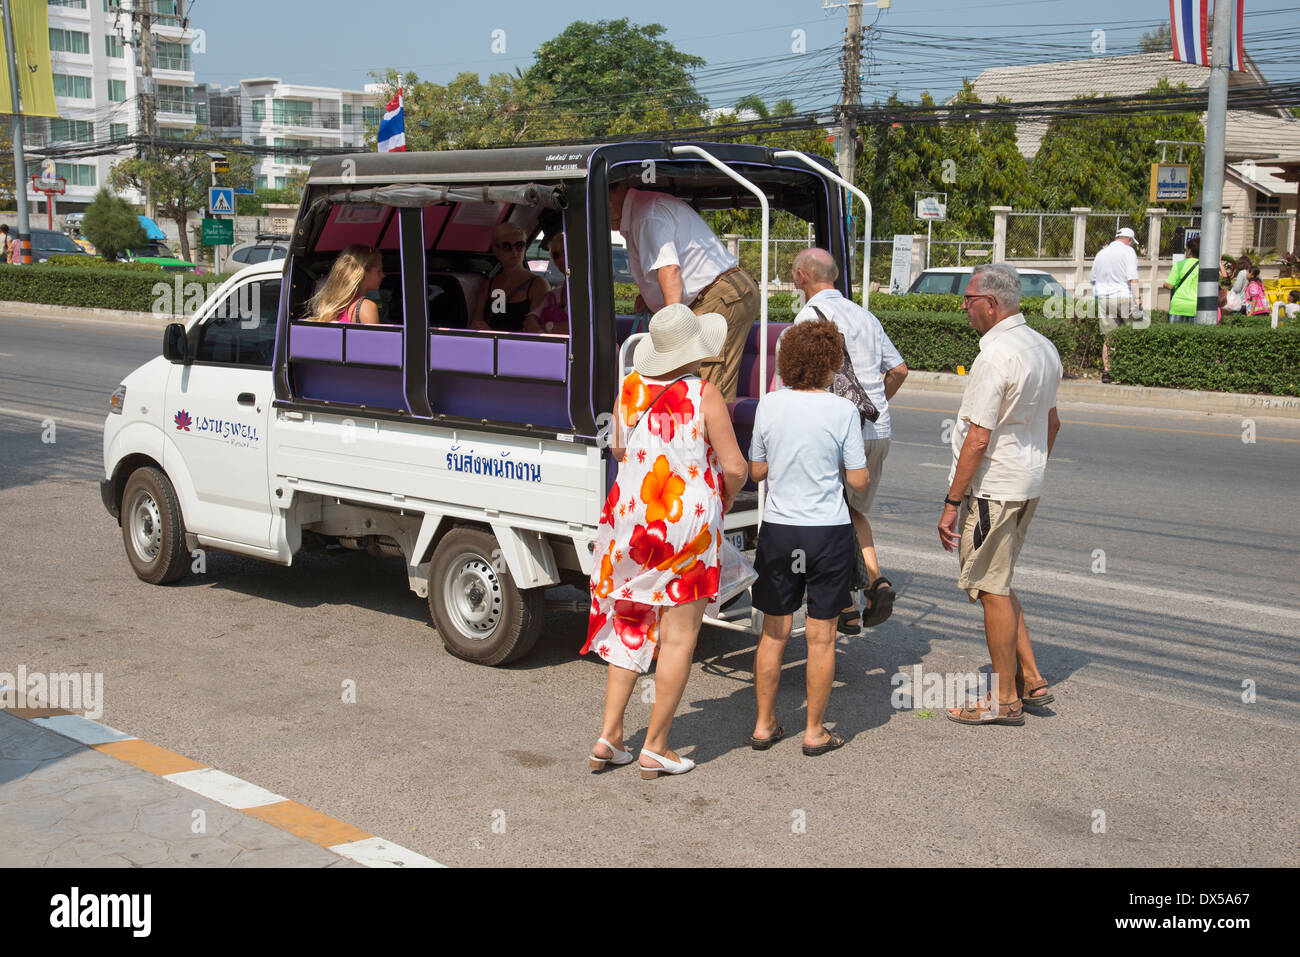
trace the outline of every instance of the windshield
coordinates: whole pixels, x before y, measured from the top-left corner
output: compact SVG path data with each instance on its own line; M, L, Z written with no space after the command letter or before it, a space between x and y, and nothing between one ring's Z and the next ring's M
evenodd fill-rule
M44 249L57 252L82 253L82 249L66 235L51 232L33 235L34 243Z

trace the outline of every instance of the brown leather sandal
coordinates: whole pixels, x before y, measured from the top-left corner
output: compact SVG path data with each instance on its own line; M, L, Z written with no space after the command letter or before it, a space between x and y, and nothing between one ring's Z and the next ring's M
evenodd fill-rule
M1054 695L1046 691L1048 684L1045 678L1031 686L1027 686L1018 678L1016 684L1018 694L1024 707L1042 707L1052 703L1054 699ZM1042 694L1034 694L1040 690L1045 692Z
M998 706L998 712L996 716L987 703L981 700L957 709L956 715L950 710L944 711L948 719L957 723L972 725L984 725L997 724L1019 726L1025 723L1022 702L1018 699L1013 703L1004 703Z

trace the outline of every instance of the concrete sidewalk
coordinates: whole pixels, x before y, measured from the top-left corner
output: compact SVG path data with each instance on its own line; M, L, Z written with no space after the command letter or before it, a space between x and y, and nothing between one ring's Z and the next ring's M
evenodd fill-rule
M0 710L0 867L270 867L439 866L430 860L256 786L78 716L42 709Z

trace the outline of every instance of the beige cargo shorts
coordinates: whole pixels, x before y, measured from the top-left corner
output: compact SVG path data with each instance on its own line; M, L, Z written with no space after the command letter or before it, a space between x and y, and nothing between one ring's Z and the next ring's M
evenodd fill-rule
M958 587L966 590L972 603L977 600L981 591L1002 596L1010 593L1014 568L1024 542L1027 530L1036 509L1038 499L1015 501L996 501L967 495L964 499L959 519L960 538L959 549L960 572Z

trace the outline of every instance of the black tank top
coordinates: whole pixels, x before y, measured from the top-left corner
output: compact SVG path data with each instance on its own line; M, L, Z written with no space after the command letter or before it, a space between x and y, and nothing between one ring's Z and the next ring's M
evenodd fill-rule
M491 302L491 295L489 295L487 322L495 331L514 332L523 332L524 321L530 310L530 299L527 295L522 301L514 302L509 301L510 297L522 290L528 290L537 277L530 277L527 281L516 287L508 294L504 312L493 312Z

